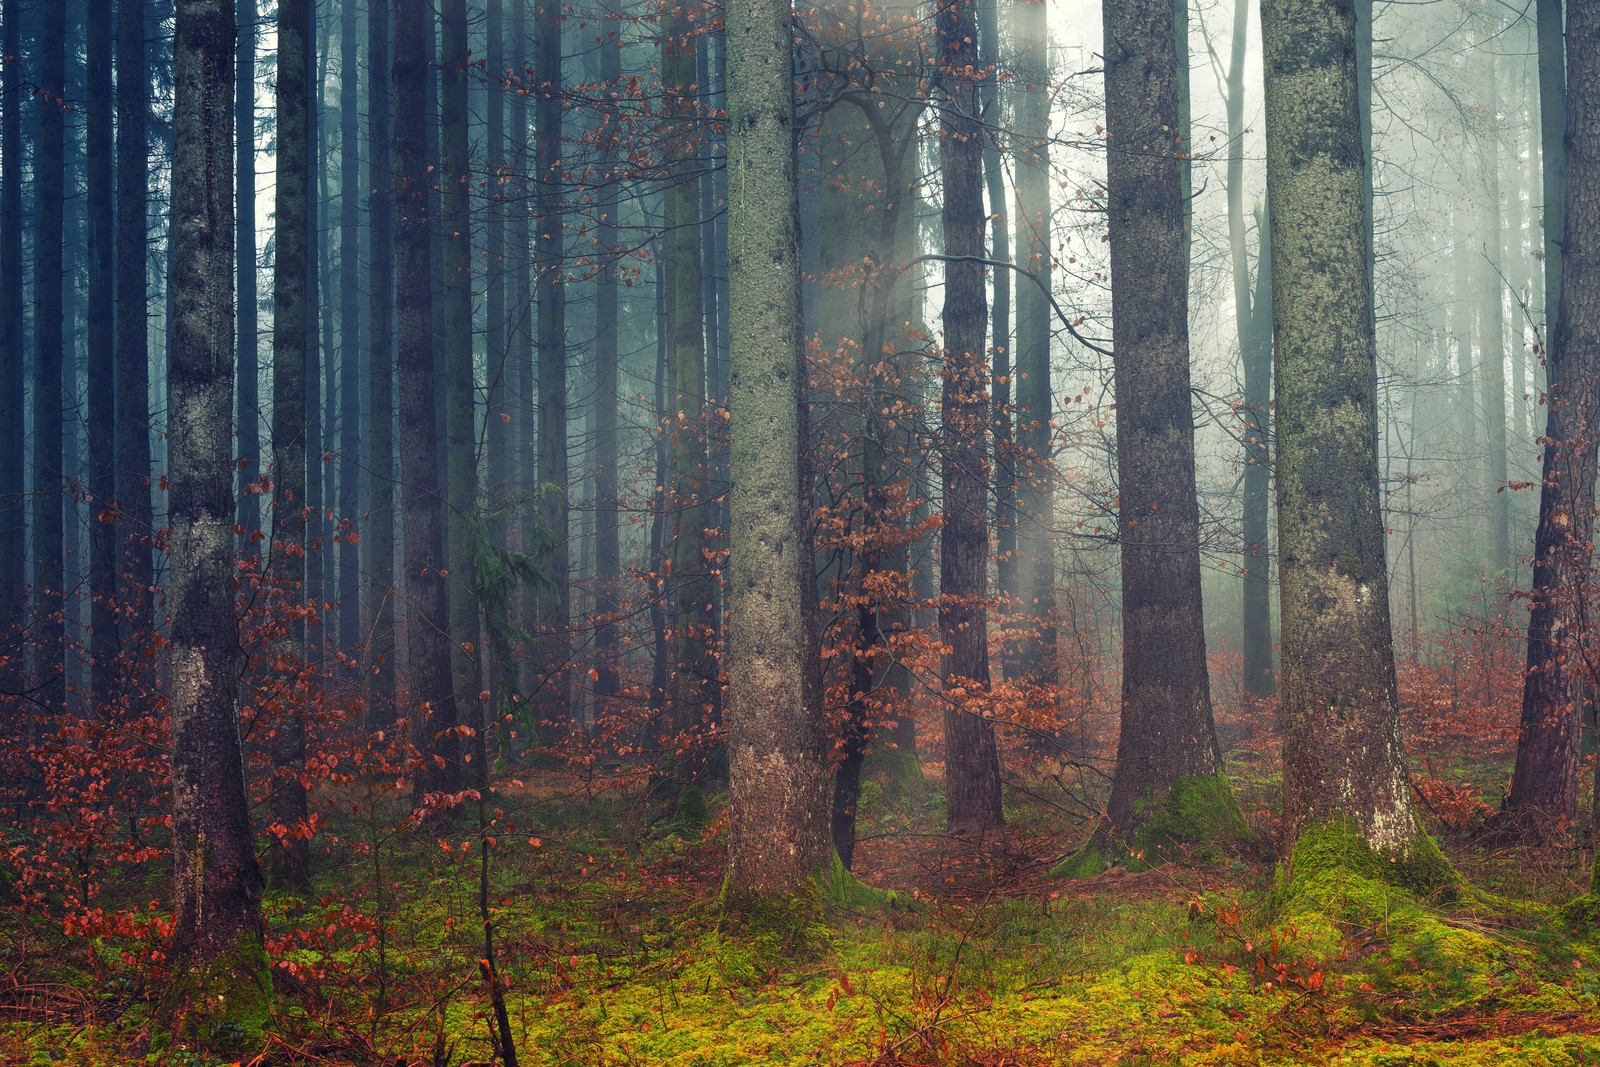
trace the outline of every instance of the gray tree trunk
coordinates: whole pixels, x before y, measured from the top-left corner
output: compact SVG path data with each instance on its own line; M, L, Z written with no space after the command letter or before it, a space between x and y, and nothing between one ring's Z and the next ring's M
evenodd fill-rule
M397 367L406 605L406 633L413 740L426 759L416 784L418 792L454 792L464 780L457 733L458 713L452 674L445 550L445 503L439 476L433 329L432 246L429 206L431 184L426 127L415 117L427 114L434 24L428 0L394 0L393 82L395 115L411 117L395 123L394 153L398 167L395 206L395 247Z
M239 651L234 606L234 517L232 476L233 330L233 6L229 0L177 0L174 56L172 232L171 435L171 681L174 893L174 943L180 958L210 969L212 1004L198 1005L206 1015L244 1008L270 989L260 945L260 883L251 831L236 710Z
M37 41L37 137L33 157L34 244L33 249L34 344L32 449L33 541L33 642L35 650L34 684L42 706L52 712L62 711L66 695L64 643L63 450L64 267L65 123L65 3L44 4Z
M390 16L392 0L371 0L368 16L367 69L370 73L368 87L369 284L368 370L371 446L368 546L370 645L368 652L368 718L372 728L387 728L395 719L395 599L397 592L395 569L394 408L394 179L391 151L391 108Z
M317 563L309 559L308 512L315 507L307 492L321 465L307 454L308 381L315 377L315 356L311 341L315 312L308 287L311 228L310 82L313 10L311 0L281 0L277 11L276 169L273 301L273 513L272 562L284 609L296 611L276 651L292 664L290 679L279 677L276 698L283 706L276 716L272 752L277 781L272 794L272 815L279 824L291 831L307 818L307 796L300 779L305 757L304 709L295 698L293 676L308 659L305 619L295 610L312 597L308 576ZM301 889L309 882L309 851L305 839L292 835L276 840L269 860L274 882Z
M28 579L25 549L26 520L25 481L26 462L24 377L25 373L23 287L21 82L18 63L0 63L0 332L0 452L0 643L0 687L11 693L25 688L26 583ZM3 55L21 55L21 0L4 0L0 7L3 24ZM138 210L130 205L129 215Z
M751 896L794 893L825 870L830 858L828 787L813 561L806 521L810 480L803 453L808 441L801 297L791 7L779 0L739 0L726 8L728 148L731 534L728 628L730 643L728 730L731 805L726 904L736 908Z
M982 713L963 706L989 689L987 604L988 528L987 474L989 401L985 371L987 312L983 265L982 138L978 112L976 29L969 0L940 0L935 16L940 61L939 76L943 98L939 146L943 191L943 229L946 254L942 415L944 524L941 530L939 638L949 648L941 663L944 697L947 823L952 832L981 832L1001 823L1000 779L994 725Z
M248 492L250 486L261 481L259 372L260 368L255 183L255 61L258 13L255 0L237 0L236 90L235 103L236 152L235 182L237 187L235 252L236 262L237 349L236 420L240 464L237 480L237 521L243 532L239 542L241 555L253 557L259 553L259 540L253 535L262 528L259 494Z
M115 19L110 0L90 0L87 11L87 72L88 328L87 407L90 525L91 663L91 707L110 703L117 686L120 644L115 600L119 557L116 540L115 371L115 264L112 77Z
M1160 812L1168 794L1185 779L1215 777L1222 761L1212 718L1201 594L1198 512L1189 365L1187 207L1183 188L1189 148L1181 137L1179 69L1187 67L1187 52L1177 41L1171 0L1108 2L1104 8L1107 121L1107 195L1112 283L1123 628L1123 669L1121 731L1109 808L1110 825L1121 835L1131 835ZM1174 835L1204 839L1223 827L1183 826Z
M1368 847L1397 859L1412 859L1430 846L1416 821L1400 735L1389 613L1383 520L1378 481L1374 347L1365 160L1358 104L1354 4L1349 0L1263 0L1262 17L1265 65L1267 159L1274 277L1273 298L1277 370L1277 499L1279 520L1286 843L1293 843L1309 830L1337 823L1348 826Z

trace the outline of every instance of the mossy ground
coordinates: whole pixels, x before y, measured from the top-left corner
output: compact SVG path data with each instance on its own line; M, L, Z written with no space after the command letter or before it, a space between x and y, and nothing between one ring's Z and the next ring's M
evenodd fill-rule
M1222 857L1066 883L1048 877L1046 858L1069 850L1056 816L1019 804L1006 831L976 844L939 835L937 798L908 809L868 805L855 867L867 886L897 890L900 903L826 888L807 912L804 945L724 924L719 906L723 857L716 799L703 834L643 833L629 798L552 803L511 795L501 799L523 829L499 838L493 888L499 956L521 1063L537 1065L897 1064L1486 1065L1600 1063L1600 936L1558 909L1499 908L1491 898L1425 899L1349 863L1331 866L1286 892L1271 866ZM383 969L370 939L371 873L352 837L323 859L318 891L305 901L270 901L279 990L270 1029L307 1063L433 1063L436 1043L452 1066L491 1058L476 915L476 847L427 826L388 851L390 917ZM81 1012L8 1014L0 1024L0 1062L32 1065L178 1062L144 1044L151 993L65 949L31 963L29 976L77 986ZM280 1045L273 1063L298 1062Z

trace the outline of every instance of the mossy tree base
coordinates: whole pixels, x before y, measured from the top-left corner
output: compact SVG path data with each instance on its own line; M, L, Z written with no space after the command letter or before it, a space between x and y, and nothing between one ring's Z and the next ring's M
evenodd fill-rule
M239 1051L257 1045L271 1018L272 980L266 952L258 936L242 932L229 947L206 960L180 961L167 1011L172 1041L184 1046L214 1051Z
M1051 869L1051 878L1078 879L1093 877L1118 866L1136 872L1159 865L1186 851L1200 849L1202 853L1249 840L1251 836L1225 775L1200 775L1180 777L1159 803L1144 801L1139 806L1137 822L1128 832L1120 833L1108 823L1102 823L1084 846Z
M1318 882L1353 877L1400 888L1421 901L1452 902L1467 894L1468 886L1443 855L1431 837L1418 825L1409 851L1403 854L1373 848L1352 821L1341 819L1304 828L1292 847L1290 872L1278 894L1285 902L1311 891Z
M899 893L874 888L863 883L845 868L835 852L827 868L806 881L792 893L774 894L735 889L725 883L720 898L724 930L764 940L775 939L792 948L816 939L826 910L830 906L857 909L894 909L904 906L905 898Z

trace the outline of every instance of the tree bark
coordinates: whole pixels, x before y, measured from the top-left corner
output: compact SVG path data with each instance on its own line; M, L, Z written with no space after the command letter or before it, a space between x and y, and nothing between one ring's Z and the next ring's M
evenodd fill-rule
M339 460L336 520L357 523L360 518L361 427L361 322L359 201L361 197L360 158L359 34L356 3L346 3L340 6L340 173L339 260L340 268L339 401ZM360 539L347 528L337 536L337 635L333 645L357 662L362 647Z
M1018 131L1014 151L1017 180L1017 260L1035 278L1018 285L1015 370L1016 422L1016 579L1022 625L1029 636L1018 646L1020 678L1036 685L1052 687L1059 681L1054 558L1054 463L1051 455L1053 399L1050 358L1053 255L1051 231L1049 146L1052 135L1049 123L1050 98L1049 40L1045 5L1034 0L1013 0L1013 19L1017 44L1015 106Z
M33 248L34 348L32 450L34 515L32 532L35 684L41 706L51 712L63 711L66 690L64 615L63 426L64 291L65 96L65 3L43 5L37 44L37 137L33 158L34 244Z
M256 235L255 106L255 58L257 39L257 0L238 0L235 111L236 143L235 181L237 187L235 253L236 262L237 344L236 422L240 463L237 481L237 523L243 530L239 543L242 557L257 556L259 540L254 536L262 528L259 494L249 492L250 486L261 481L259 370L259 318Z
M1162 810L1167 796L1183 779L1218 776L1222 767L1210 699L1200 579L1199 526L1189 368L1187 206L1182 192L1187 149L1180 136L1178 69L1188 62L1175 37L1172 0L1107 2L1104 12L1108 143L1107 196L1112 279L1123 628L1123 672L1121 733L1108 813L1114 831L1128 837ZM1219 827L1183 826L1175 834L1204 839Z
M1581 714L1585 693L1593 686L1594 651L1587 643L1587 599L1591 574L1600 418L1600 6L1592 0L1576 0L1569 6L1566 97L1564 230L1562 234L1559 303L1548 351L1549 399L1544 443L1539 518L1535 538L1527 659L1515 767L1503 814L1521 828L1546 836L1576 821L1581 758Z
M596 325L595 350L596 371L595 426L597 453L604 457L620 457L619 424L619 307L615 252L617 241L617 214L620 204L617 169L623 158L615 127L615 114L601 117L607 128L602 145L604 168L597 210ZM611 700L620 692L618 613L620 609L618 584L621 580L620 511L618 507L618 464L604 461L598 469L595 482L597 626L595 639L598 677L595 684L597 720L616 710ZM601 28L606 38L600 46L600 83L609 90L620 83L622 25L615 0L608 0Z
M368 87L369 285L368 370L371 446L368 548L370 644L368 652L368 719L373 729L387 728L395 719L395 624L394 601L396 596L394 486L394 205L395 179L391 151L391 106L390 17L392 0L371 0L368 15Z
M0 688L7 692L19 692L26 687L26 514L25 372L23 292L21 82L17 63L0 63L0 665ZM21 0L3 0L0 11L3 27L3 56L21 55ZM8 737L14 724L6 724Z
M566 313L562 273L565 245L561 164L563 152L562 19L554 4L539 5L535 13L536 124L538 131L535 259L537 317L538 477L540 485L556 489L540 494L536 512L552 547L537 561L549 585L538 596L540 698L536 703L541 721L560 731L571 718L569 662L569 492L567 392Z
M1335 822L1348 827L1368 848L1397 860L1415 859L1432 847L1415 819L1400 732L1389 616L1383 518L1379 499L1371 271L1363 138L1358 107L1354 3L1349 0L1263 0L1262 17L1265 66L1267 159L1274 277L1273 298L1277 369L1277 452L1286 844Z
M252 986L262 995L268 984L260 942L260 883L250 826L236 711L239 651L235 604L232 480L233 291L233 110L234 12L230 0L177 0L174 56L172 232L171 467L171 684L175 948L181 961L226 966L227 989L216 985L214 1010L237 1010Z
M987 643L988 490L986 469L989 405L985 368L987 311L983 266L982 145L976 80L976 30L969 0L940 0L935 13L943 97L939 148L943 190L942 218L946 253L942 417L943 438L944 524L941 531L939 636L948 649L941 662L945 702L947 824L952 832L980 832L1001 823L1000 779L994 728L982 705L990 684Z
M277 11L276 170L273 300L273 568L283 610L293 613L276 653L287 661L289 676L277 678L279 709L271 748L276 776L271 805L273 818L288 834L278 836L269 860L274 882L301 889L309 883L309 850L305 840L292 832L307 819L307 796L300 777L305 757L305 726L297 676L308 662L306 624L300 610L309 596L308 572L316 563L309 560L308 487L319 465L307 455L308 380L314 377L316 363L311 343L315 313L309 290L311 183L310 132L311 0L282 0Z
M1565 22L1564 16L1565 0L1536 0L1535 7L1540 114L1540 138L1542 187L1544 289L1546 301L1556 301L1557 307L1544 306L1546 347L1556 333L1562 288L1563 242L1568 181L1565 135L1568 122Z
M1270 601L1270 498L1271 303L1269 222L1259 212L1256 290L1252 297L1248 263L1247 226L1244 199L1244 72L1249 6L1236 4L1227 80L1226 110L1228 153L1226 170L1230 253L1234 294L1236 328L1241 358L1244 399L1240 412L1240 436L1243 447L1242 508L1242 622L1243 688L1247 696L1259 699L1272 696L1276 690L1273 661Z
M801 298L791 8L778 0L737 0L726 8L729 252L731 543L728 628L730 643L728 734L730 769L729 864L724 902L735 909L754 896L794 894L825 870L831 856L814 570L806 519L810 480L803 454L808 439Z
M463 780L448 620L445 543L445 505L439 478L433 349L433 305L429 188L434 180L429 170L425 126L414 119L396 122L394 147L398 169L395 235L397 369L408 654L414 740L426 759L417 783L419 792L454 792ZM427 82L432 65L433 20L428 0L394 0L393 83L396 116L425 115L428 104Z
M706 409L703 283L701 257L702 226L699 201L700 131L696 61L697 28L687 6L675 4L662 46L664 109L671 129L668 151L673 164L664 195L668 364L674 394L664 430L671 438L673 727L680 758L676 765L680 786L696 781L705 762L711 686L716 683L716 666L712 655L711 606L714 594L705 554L707 455L704 416Z
M88 118L87 131L88 267L88 359L87 374L90 529L91 655L91 708L110 704L117 686L120 645L115 598L117 584L115 414L115 266L112 73L115 19L110 0L90 0L86 17Z
M1486 125L1477 147L1483 194L1478 207L1478 247L1475 255L1479 324L1479 353L1482 366L1483 416L1488 437L1489 461L1486 508L1491 571L1494 576L1507 575L1510 569L1510 491L1505 488L1508 476L1506 390L1506 335L1503 298L1504 278L1501 253L1502 231L1497 77L1492 56L1480 63L1480 102Z

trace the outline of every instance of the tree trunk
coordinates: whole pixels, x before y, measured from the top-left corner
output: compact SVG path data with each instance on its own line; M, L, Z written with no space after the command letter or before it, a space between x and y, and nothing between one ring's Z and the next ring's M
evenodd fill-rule
M1497 77L1492 56L1480 63L1480 103L1487 126L1477 145L1483 193L1478 210L1478 236L1476 252L1480 360L1482 364L1483 416L1488 436L1489 462L1486 506L1491 570L1495 577L1506 576L1510 569L1510 491L1505 488L1508 477L1506 398L1506 335L1503 306L1504 277L1501 253L1502 231Z
M65 3L44 4L37 44L37 133L32 164L35 236L33 249L34 283L33 333L35 342L32 441L34 519L32 532L35 669L34 682L42 709L60 713L66 697L64 634L63 410L64 306L65 85Z
M624 156L616 138L615 115L603 116L607 129L601 148L605 164L597 211L596 327L595 350L596 372L595 419L596 446L601 457L621 456L618 431L619 381L619 308L615 253L620 199L616 170ZM595 685L597 720L617 710L611 701L621 690L619 671L619 583L621 579L620 512L618 505L618 463L602 462L595 480L597 534L595 583L598 594L596 644L598 678ZM609 89L620 84L622 25L615 0L608 0L601 28L606 37L600 53L600 82Z
M1176 38L1171 0L1133 0L1104 6L1108 141L1107 194L1112 282L1123 627L1123 673L1121 731L1109 808L1112 831L1129 841L1168 814L1168 795L1192 779L1212 779L1221 772L1221 759L1211 710L1200 580L1199 528L1189 367L1187 231L1183 182L1188 150L1181 136L1178 70L1188 61ZM1162 825L1170 842L1232 836L1238 821L1230 800L1222 800L1222 825Z
M1267 218L1259 212L1256 292L1252 298L1249 273L1244 189L1244 73L1249 6L1236 4L1227 81L1227 187L1229 234L1237 335L1241 358L1244 398L1240 413L1240 436L1243 447L1242 508L1242 625L1243 687L1246 695L1260 700L1275 693L1270 604L1270 454L1269 449L1271 381L1271 258Z
M1354 7L1351 0L1263 0L1262 17L1265 65L1267 158L1274 279L1273 298L1277 369L1277 452L1286 844L1339 825L1366 847L1397 861L1396 880L1409 881L1433 877L1414 865L1438 855L1416 822L1401 741L1389 617L1383 518L1379 496L1371 274L1364 152L1358 106ZM1308 851L1296 874L1319 859Z
M371 728L387 728L395 719L395 624L394 601L396 593L394 487L394 225L393 210L394 180L391 155L390 0L371 0L368 16L368 88L369 284L368 372L371 440L368 546L370 645L368 652L368 717Z
M997 266L990 277L993 287L991 334L993 342L994 508L998 591L1009 613L1017 608L1017 483L1018 465L1013 397L1015 347L1011 316L1012 270ZM1000 62L998 0L982 0L977 10L979 59L986 76L978 89L984 127L983 164L990 224L990 258L997 263L1011 262L1005 179L1000 140L1002 113L998 74ZM1003 678L1013 681L1027 673L1019 659L1016 640L1005 640L1001 650ZM1025 25L1035 4L1013 3L1010 13L1015 40L1025 41ZM1026 617L1016 620L1017 626L1028 626ZM1023 278L1023 288L1033 283Z
M0 453L0 665L0 690L18 692L26 688L26 587L25 412L25 372L23 295L21 80L17 63L0 63L0 332ZM3 27L3 56L21 55L21 0L3 0L0 11ZM8 738L13 724L6 724ZM129 204L130 216L137 208Z
M277 678L280 703L272 749L276 776L271 808L275 822L290 832L306 821L307 797L300 778L305 756L305 727L296 676L308 661L305 620L298 610L308 597L308 570L316 566L308 557L308 485L318 466L307 455L308 379L315 375L311 341L315 310L310 304L309 280L311 185L310 130L311 0L281 0L277 17L276 172L273 301L273 409L271 435L274 456L272 561L284 611L295 612L277 651L289 664L289 675ZM301 889L309 882L307 841L293 833L278 838L269 859L274 882Z
M172 838L175 881L173 936L178 958L189 963L188 981L197 982L196 966L210 973L193 990L202 1016L248 1019L270 988L261 942L260 883L250 826L236 709L239 647L234 608L235 591L232 481L233 275L233 8L229 0L177 0L174 56L172 232L171 467L171 594Z
M463 780L457 727L458 710L453 686L446 586L445 507L439 480L433 351L433 297L430 273L432 262L428 188L431 182L424 124L413 120L396 122L394 147L398 165L395 232L396 320L400 450L410 702L416 707L412 736L427 760L417 783L420 792L455 791ZM418 116L427 113L433 19L428 0L394 0L394 107L396 116Z
M1563 247L1568 180L1565 135L1568 122L1565 21L1564 16L1565 0L1536 0L1535 6L1540 113L1540 139L1542 187L1544 290L1547 303L1543 310L1547 349L1555 335L1562 289Z
M943 191L943 229L946 254L942 418L943 437L944 524L941 531L940 637L949 650L941 663L945 702L947 823L952 832L980 832L1001 823L1000 779L994 728L982 704L989 687L987 604L988 529L986 468L989 406L985 376L987 311L983 266L982 142L976 80L976 32L969 0L940 0L936 12L943 104L939 146Z
M356 3L341 4L340 41L340 241L339 464L336 521L356 523L360 520L361 408L360 232L358 226L358 207L361 196L360 157L359 35ZM337 640L332 644L357 662L362 647L360 541L361 528L355 537L347 536L349 529L337 536Z
M831 855L813 558L806 524L811 476L802 456L808 439L799 255L791 7L777 0L742 0L726 8L729 254L731 541L728 626L730 645L728 732L731 807L725 904L736 909L753 897L794 894L825 871Z
M1585 645L1588 588L1591 572L1600 417L1600 7L1591 0L1576 0L1570 7L1567 34L1564 229L1562 234L1559 303L1548 353L1549 393L1538 526L1535 538L1527 660L1516 760L1504 814L1521 827L1544 835L1569 825L1576 819L1581 757L1581 714L1584 697L1593 680L1593 652Z
M1027 0L1013 0L1013 19L1017 44L1015 105L1019 135L1014 150L1017 179L1017 258L1020 266L1034 276L1018 286L1015 374L1016 418L1016 578L1022 624L1029 636L1018 647L1020 676L1035 685L1054 687L1058 681L1054 546L1054 464L1051 456L1053 400L1050 359L1052 263L1049 144L1050 78L1045 4Z
M115 515L115 322L112 69L115 20L110 0L90 0L86 17L88 121L87 132L88 267L88 362L87 373L90 533L91 654L91 708L110 703L117 685L119 642L115 597L118 562Z
M669 375L674 388L666 426L671 439L672 475L670 503L672 514L673 729L681 758L676 767L681 786L697 780L707 755L707 711L717 670L711 653L710 608L714 595L704 554L707 513L704 497L706 475L704 306L701 261L702 232L698 185L700 136L694 19L685 5L675 5L662 46L664 109L671 126L669 153L675 169L664 194L664 239L668 289L666 297Z
M562 22L558 8L547 4L536 8L536 123L538 131L535 212L538 223L535 245L538 367L538 476L540 484L557 490L540 494L537 513L552 546L538 561L549 586L538 594L538 617L542 638L539 654L540 698L536 703L541 721L560 731L570 719L569 629L569 479L567 445L567 388L565 303L562 273L565 244L562 205Z
M262 527L259 494L249 492L249 487L261 481L259 370L259 319L256 236L255 105L255 61L258 15L255 0L236 0L238 25L235 109L236 145L236 236L237 346L236 421L239 455L237 522L243 531L239 542L241 556L256 557L259 543L255 535Z

